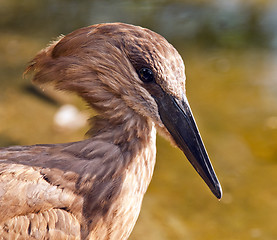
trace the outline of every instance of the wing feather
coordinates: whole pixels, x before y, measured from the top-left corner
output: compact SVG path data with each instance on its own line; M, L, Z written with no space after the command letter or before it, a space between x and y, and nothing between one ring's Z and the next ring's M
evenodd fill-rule
M59 184L54 184L46 177L45 171L51 178L51 174L58 174L62 180L64 172L59 169L55 169L45 168L34 163L34 159L30 153L30 149L37 153L37 147L32 148L28 147L22 147L21 151L17 152L16 147L1 149L0 154L0 233L1 239L50 239L80 239L80 221L74 213L68 211L79 197L69 188L60 187ZM71 175L77 173L70 172L72 181L77 178ZM43 147L39 152L42 154L47 148ZM67 178L70 173L66 173ZM68 184L71 181L67 179ZM28 160L30 163L28 166Z

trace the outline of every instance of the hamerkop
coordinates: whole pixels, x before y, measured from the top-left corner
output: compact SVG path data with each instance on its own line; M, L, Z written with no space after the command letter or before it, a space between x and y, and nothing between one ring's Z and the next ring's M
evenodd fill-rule
M85 100L98 114L93 120L88 139L83 141L60 144L44 144L29 146L14 146L0 149L0 235L2 239L127 239L134 226L139 214L143 197L151 180L155 163L156 149L156 129L166 136L184 152L187 158L217 198L221 198L221 188L201 139L185 94L185 73L184 64L181 57L172 45L167 42L162 36L147 29L122 23L94 25L77 30L60 39L38 53L27 68L27 72L34 72L34 83L53 83L57 89L75 92Z

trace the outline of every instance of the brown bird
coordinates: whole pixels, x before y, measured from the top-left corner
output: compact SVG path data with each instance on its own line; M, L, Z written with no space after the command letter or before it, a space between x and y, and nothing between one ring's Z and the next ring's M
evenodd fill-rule
M183 151L190 162L206 183L217 198L221 199L221 188L208 157L197 128L185 94L185 72L183 60L174 47L158 34L144 28L120 23L94 25L77 30L58 40L37 54L27 69L27 72L34 71L34 83L53 83L57 89L76 92L80 96L98 113L89 132L90 138L83 141L60 144L48 144L28 146L14 146L0 149L0 235L2 239L127 239L134 226L139 214L143 197L151 180L155 163L156 147L156 128L168 137Z

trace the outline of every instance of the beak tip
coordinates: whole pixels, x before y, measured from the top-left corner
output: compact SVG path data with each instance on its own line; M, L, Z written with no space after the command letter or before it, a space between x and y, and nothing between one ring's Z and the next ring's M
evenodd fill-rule
M220 183L216 184L214 189L212 191L215 196L220 200L221 199L223 194L222 189Z

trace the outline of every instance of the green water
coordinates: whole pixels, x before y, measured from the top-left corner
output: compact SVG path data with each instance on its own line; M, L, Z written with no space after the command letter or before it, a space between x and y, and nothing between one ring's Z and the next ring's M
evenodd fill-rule
M172 239L213 240L258 239L273 240L277 239L276 221L277 217L277 147L277 92L276 77L277 53L268 48L247 44L248 40L239 35L239 41L230 42L229 37L225 47L219 44L211 46L200 43L193 43L190 39L186 42L181 38L173 37L172 41L186 62L187 84L187 95L204 141L223 189L223 197L220 202L215 198L178 149L171 147L167 140L157 137L157 163L153 179L144 200L140 217L130 239L136 240L141 239L157 240ZM76 23L73 1L69 1L70 8L64 11L70 16L68 21L61 22L57 25L51 24L55 19L33 13L39 9L55 16L55 12L60 13L56 8L67 6L66 0L58 4L47 0L43 4L49 6L46 10L34 1L25 1L20 4L16 1L1 1L3 11L3 5L8 13L0 20L0 90L0 146L19 144L52 143L73 141L82 139L86 129L61 131L54 126L53 117L59 106L39 97L29 90L30 79L23 79L21 75L28 61L52 39L62 33L66 33L85 23L84 17L80 18L80 23ZM141 5L138 1L131 1L134 6L122 1L110 5L118 9L123 6L132 10L121 17L112 15L112 9L103 7L98 1L92 1L96 10L106 10L90 23L106 21L124 21L139 24L139 13L143 13L144 19L151 20L151 11L158 10L150 4ZM89 112L80 100L73 97L61 97L63 102L74 102L82 111ZM147 24L155 30L155 21ZM27 14L32 14L34 25ZM28 28L24 25L24 18L27 22ZM171 1L159 1L164 4ZM161 26L156 30L162 32ZM82 7L82 12L87 9Z

